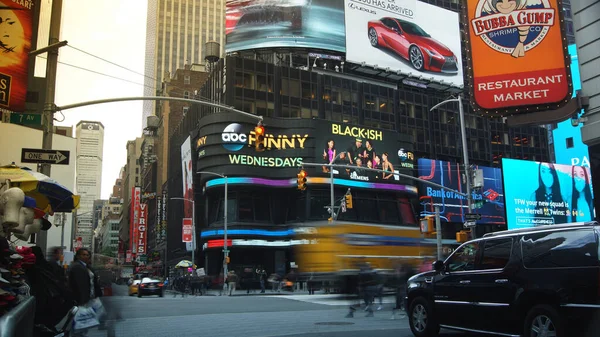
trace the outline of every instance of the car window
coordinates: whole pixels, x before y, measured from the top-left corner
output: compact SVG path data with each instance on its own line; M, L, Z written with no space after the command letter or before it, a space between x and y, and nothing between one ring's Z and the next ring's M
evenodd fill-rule
M454 252L454 254L448 259L447 264L449 272L458 271L464 271L475 270L476 262L480 244L479 242L470 242L472 243L467 243Z
M507 264L510 258L512 249L512 238L502 238L500 239L490 239L485 241L482 255L481 262L477 269L485 270L494 269L503 269Z
M578 230L573 230L552 232L536 233L523 236L521 240L521 246L523 257L523 263L526 268L536 269L537 268L561 268L584 267L596 267L600 266L598 259L598 248L597 237L592 229L582 229Z

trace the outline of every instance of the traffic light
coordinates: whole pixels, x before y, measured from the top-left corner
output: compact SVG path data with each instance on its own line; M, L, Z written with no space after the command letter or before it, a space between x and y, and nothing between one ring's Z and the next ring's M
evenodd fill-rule
M352 209L353 207L353 199L351 194L346 194L345 197L346 208L348 209Z
M265 141L265 129L261 122L255 127L254 131L255 135L255 149L257 152L261 152L265 150L264 139Z
M298 189L301 190L305 190L306 188L305 184L306 184L307 179L307 175L306 171L302 170L298 173L297 177Z
M230 257L228 256L226 256L225 259L226 264L229 264L230 262Z

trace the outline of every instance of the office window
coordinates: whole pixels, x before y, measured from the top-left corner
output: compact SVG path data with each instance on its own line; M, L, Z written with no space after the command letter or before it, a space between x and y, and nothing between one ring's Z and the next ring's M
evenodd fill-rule
M184 78L184 83L185 85L189 85L191 81L191 79L189 75L185 75Z
M183 96L183 98L188 99L190 98L190 93L188 91L184 91Z

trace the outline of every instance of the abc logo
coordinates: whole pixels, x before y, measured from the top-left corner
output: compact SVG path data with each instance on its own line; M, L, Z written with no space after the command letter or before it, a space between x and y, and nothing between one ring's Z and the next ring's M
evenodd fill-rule
M242 132L242 126L237 123L232 123L225 128L222 133L222 144L225 149L232 151L238 151L243 148L247 141L247 135Z
M402 148L398 150L398 157L403 161L409 160L413 160L413 155L411 152L407 152Z

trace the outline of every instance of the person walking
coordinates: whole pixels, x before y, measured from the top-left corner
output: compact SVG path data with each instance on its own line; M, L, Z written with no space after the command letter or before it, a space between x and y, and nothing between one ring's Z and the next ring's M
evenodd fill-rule
M102 291L98 282L98 278L91 267L91 256L90 251L84 248L80 248L76 253L75 258L69 269L69 283L74 299L78 306L90 306L90 302L94 299L102 296ZM80 329L73 331L72 336L77 337L82 337L87 336L88 329Z

